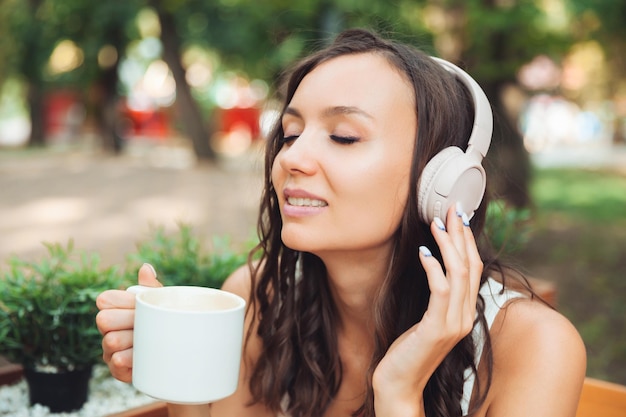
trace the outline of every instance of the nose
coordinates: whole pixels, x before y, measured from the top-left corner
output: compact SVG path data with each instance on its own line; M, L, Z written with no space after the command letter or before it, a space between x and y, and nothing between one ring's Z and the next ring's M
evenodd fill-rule
M318 167L318 163L315 152L315 135L304 131L298 138L287 144L283 145L277 156L277 160L282 169L292 174L300 173L307 175L311 175L315 173Z

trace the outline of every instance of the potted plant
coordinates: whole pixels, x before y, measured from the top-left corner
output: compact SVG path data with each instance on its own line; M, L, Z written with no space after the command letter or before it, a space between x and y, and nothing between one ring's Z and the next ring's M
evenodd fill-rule
M48 406L51 412L60 412L80 409L86 400L92 366L102 360L101 337L95 325L96 306L95 298L103 290L122 286L123 277L113 268L100 269L98 256L83 254L76 259L73 249L73 241L69 241L67 245L45 243L49 255L38 262L28 262L14 257L9 260L9 270L0 275L0 353L12 362L22 365L29 390L30 403Z

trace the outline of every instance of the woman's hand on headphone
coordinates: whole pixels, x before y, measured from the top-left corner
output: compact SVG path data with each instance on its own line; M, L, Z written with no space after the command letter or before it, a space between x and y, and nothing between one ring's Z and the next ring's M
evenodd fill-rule
M428 248L420 247L420 260L426 272L431 293L427 309L421 321L402 334L390 347L374 372L373 382L377 415L393 415L397 412L419 415L423 413L421 397L426 384L436 369L456 344L471 332L476 314L476 302L483 270L483 264L467 217L460 206L450 209L447 214L447 229L439 218L435 219L431 225L431 231L440 249L446 273L439 262L433 255ZM388 413L389 407L395 408L394 414ZM414 407L418 407L415 412L411 411Z

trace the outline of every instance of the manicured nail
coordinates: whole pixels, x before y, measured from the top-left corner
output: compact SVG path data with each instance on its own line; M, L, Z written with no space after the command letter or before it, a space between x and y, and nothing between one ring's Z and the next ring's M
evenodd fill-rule
M439 217L435 217L434 220L434 221L436 225L440 230L444 231L446 230L445 226L443 222Z
M464 226L468 227L470 226L469 219L468 215L466 213L462 213L462 221Z
M456 214L458 217L462 217L463 213L464 213L462 205L460 202L456 202Z
M157 274L156 271L152 265L148 263L146 263L142 264L148 267L149 267L153 274L155 278L157 278Z
M432 255L431 251L425 246L420 246L419 249L420 253L424 256L427 257L431 257Z

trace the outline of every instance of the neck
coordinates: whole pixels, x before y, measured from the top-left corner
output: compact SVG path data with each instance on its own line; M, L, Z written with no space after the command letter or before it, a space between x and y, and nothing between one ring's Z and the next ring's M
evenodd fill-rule
M344 331L363 331L367 332L371 331L372 305L388 273L392 252L390 248L380 249L374 251L325 254L319 255L326 267L330 289L333 298L339 315L339 326Z

